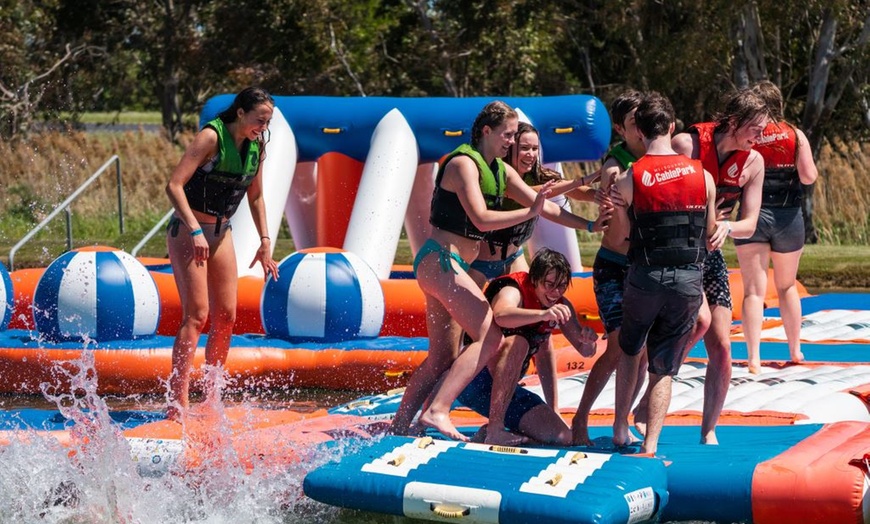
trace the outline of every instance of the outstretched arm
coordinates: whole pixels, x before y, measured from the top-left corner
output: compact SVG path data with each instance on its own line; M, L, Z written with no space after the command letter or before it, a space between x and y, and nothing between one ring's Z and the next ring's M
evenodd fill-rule
M540 214L550 190L552 183L545 184L540 193L533 193L531 201L517 201L527 207L522 209L506 211L498 211L488 209L478 181L479 176L476 164L470 158L463 156L457 156L450 160L445 169L441 184L441 188L455 193L472 223L481 231L489 231L507 228L528 220ZM507 179L520 178L514 169L506 165Z
M271 238L268 231L268 225L263 195L262 177L263 162L260 162L258 171L251 184L248 188L246 194L254 223L260 237L260 245L254 257L249 266L250 269L259 261L262 266L266 280L271 275L275 281L278 277L278 269L277 264L272 257L271 246Z
M581 355L585 357L593 357L596 351L596 343L598 339L597 333L590 327L581 325L578 320L574 309L570 302L563 297L560 302L571 310L571 315L567 322L563 323L561 326L562 333Z
M549 407L558 413L558 398L556 358L550 341L547 341L534 357L535 365L539 379L540 379L545 401Z

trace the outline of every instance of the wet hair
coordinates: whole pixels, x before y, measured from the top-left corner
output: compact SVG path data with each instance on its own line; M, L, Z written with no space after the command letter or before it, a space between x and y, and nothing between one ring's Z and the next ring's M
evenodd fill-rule
M563 253L544 247L537 251L530 265L529 273L529 277L533 285L541 283L551 271L555 272L556 282L556 286L566 284L570 287L572 274L569 262Z
M514 144L512 144L503 160L516 168L518 167L513 165L514 155L518 152L520 137L530 133L534 134L540 138L540 133L534 126L526 122L519 122ZM559 180L562 178L560 173L551 169L546 168L541 165L540 154L532 167L531 172L534 178L533 185L542 184L551 180Z
M267 103L272 106L275 105L274 100L270 94L263 88L251 86L244 89L236 95L231 105L226 109L218 114L218 117L226 124L236 121L238 117L238 109L242 109L246 113L261 104Z
M610 109L611 118L614 124L618 124L620 126L624 126L625 119L630 112L638 107L643 99L643 94L639 91L631 89L620 94L611 104Z
M250 86L244 89L236 95L231 105L226 109L217 115L225 124L235 122L238 118L238 108L247 112L262 104L268 104L274 108L275 102L271 95L263 88ZM265 147L268 142L268 129L264 134L266 137L260 136L257 140L260 150L260 164L265 158Z
M783 99L781 91L777 85L768 80L764 80L758 82L752 86L752 90L763 100L770 113L771 118L779 121L784 119L783 114Z
M644 95L643 100L637 108L635 115L635 123L637 127L646 138L649 139L669 134L671 124L675 123L675 114L674 109L670 101L666 97L655 91L652 91Z
M783 100L781 91L777 85L772 82L767 80L763 80L758 82L751 88L764 102L769 112L771 119L796 131L794 126L784 120L783 111ZM795 162L799 156L802 142L799 140L795 140Z
M765 102L755 91L750 88L745 88L732 91L726 94L724 110L715 119L716 123L715 132L733 131L763 116L769 116L770 112Z
M504 123L506 120L518 117L516 111L504 102L496 100L487 104L477 116L473 124L471 132L471 142L472 146L477 147L482 136L484 126L488 126L493 129Z

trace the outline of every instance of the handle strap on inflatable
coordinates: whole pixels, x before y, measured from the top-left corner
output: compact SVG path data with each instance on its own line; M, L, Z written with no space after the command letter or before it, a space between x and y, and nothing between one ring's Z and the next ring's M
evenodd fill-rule
M461 518L470 514L470 508L450 504L434 503L430 503L430 510L438 516L444 518Z

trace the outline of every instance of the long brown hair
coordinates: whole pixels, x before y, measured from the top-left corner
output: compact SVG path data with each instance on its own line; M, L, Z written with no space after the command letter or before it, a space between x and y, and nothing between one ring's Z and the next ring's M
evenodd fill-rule
M514 156L518 152L520 137L531 132L540 138L540 133L535 127L528 123L524 122L519 122L517 131L514 142L510 147L506 155L503 160L515 168L518 168L513 163ZM543 167L540 160L540 151L531 170L533 177L533 185L543 184L551 180L559 180L562 178L560 174L554 170Z
M771 112L763 99L753 90L749 88L735 90L727 94L724 109L716 118L716 132L733 131L762 116L770 116Z

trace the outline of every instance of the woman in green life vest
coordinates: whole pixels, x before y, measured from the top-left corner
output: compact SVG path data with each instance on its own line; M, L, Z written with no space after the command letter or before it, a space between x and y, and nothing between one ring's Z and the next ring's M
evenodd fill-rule
M167 229L167 247L182 305L182 320L173 346L168 417L177 421L188 405L190 374L197 343L206 321L211 320L205 351L206 365L221 367L228 354L236 311L238 274L231 228L228 222L243 198L247 198L261 242L251 266L259 262L263 267L265 276L277 278L277 264L273 260L262 192L262 165L265 154L265 134L272 116L275 101L262 88L248 87L236 96L231 106L205 125L188 147L165 188L175 211Z
M546 184L537 193L526 184L513 168L501 160L513 143L518 124L517 113L502 101L494 101L485 106L472 125L471 143L455 150L443 164L436 178L430 221L433 226L431 236L417 254L414 266L417 280L427 300L427 327L430 339L428 356L411 378L391 429L394 433L407 434L413 416L432 392L442 375L443 381L418 421L423 425L434 428L450 438L466 440L455 428L449 418L449 407L467 385L497 352L503 343L502 331L494 322L491 308L480 289L468 274L468 264L477 257L480 244L486 232L510 227L540 215L573 228L585 228L589 222L547 201L553 183ZM490 412L489 442L495 442L515 436L504 430L503 420L507 399L494 399ZM474 342L459 352L457 323ZM501 203L506 195L525 207L508 211L501 209Z

